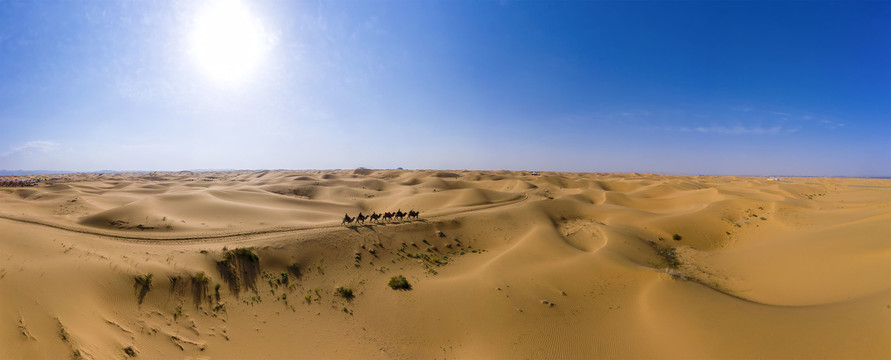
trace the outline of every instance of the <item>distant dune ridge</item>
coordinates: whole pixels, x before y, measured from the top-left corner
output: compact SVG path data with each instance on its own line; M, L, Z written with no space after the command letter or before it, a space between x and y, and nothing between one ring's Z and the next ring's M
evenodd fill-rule
M874 179L733 177L491 171L358 169L338 171L233 171L64 174L58 180L26 188L0 188L0 359L212 358L223 359L355 358L360 359L471 358L824 358L891 359L891 179ZM419 210L419 219L341 226L343 215Z

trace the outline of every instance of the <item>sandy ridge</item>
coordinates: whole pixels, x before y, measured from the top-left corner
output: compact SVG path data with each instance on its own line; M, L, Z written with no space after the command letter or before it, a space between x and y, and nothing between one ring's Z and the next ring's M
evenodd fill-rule
M300 227L276 228L271 229L248 231L210 234L180 235L167 236L163 235L141 236L108 232L81 227L70 226L50 222L31 219L4 214L0 214L0 219L47 227L81 234L99 236L115 239L137 242L161 244L186 244L192 242L205 242L201 240L224 240L234 238L242 238L242 239L271 234L286 234L297 233L312 230L367 227L372 226L392 226L408 224L413 221L406 221L382 224L371 224L346 226L332 222L328 224ZM460 214L463 214L516 204L525 201L529 198L525 194L520 198L492 204L474 206L468 209L439 211L432 215L427 215L418 221L426 221L426 219L438 219Z

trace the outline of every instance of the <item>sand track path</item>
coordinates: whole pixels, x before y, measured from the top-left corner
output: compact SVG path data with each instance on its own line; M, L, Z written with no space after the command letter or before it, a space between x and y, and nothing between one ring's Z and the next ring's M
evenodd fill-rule
M524 194L519 198L491 204L464 207L459 209L451 209L434 211L418 220L408 220L386 223L368 223L361 225L343 225L336 222L327 222L316 225L296 227L280 227L247 231L242 231L207 233L197 233L166 235L156 234L139 234L104 231L85 227L66 225L52 222L5 214L0 214L0 219L62 230L81 234L99 236L107 238L131 242L178 245L193 243L205 243L217 241L222 242L237 239L243 241L256 237L271 235L297 234L304 232L316 230L350 228L354 229L378 226L394 226L403 225L419 221L424 221L436 219L445 219L458 215L466 215L474 212L515 205L528 200L528 196Z

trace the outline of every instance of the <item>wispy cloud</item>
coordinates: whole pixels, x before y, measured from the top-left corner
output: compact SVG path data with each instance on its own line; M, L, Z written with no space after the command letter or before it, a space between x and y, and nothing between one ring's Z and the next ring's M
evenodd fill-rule
M835 130L845 126L845 123L825 116L794 110L779 111L754 109L749 107L735 107L722 109L708 108L682 109L630 109L608 112L594 112L564 119L565 124L589 124L596 123L632 127L640 130L662 132L676 132L736 136L779 136L823 130Z
M549 123L555 121L565 124L591 124L595 123L602 124L629 124L643 122L647 121L652 113L651 111L643 109L626 109L628 110L605 112L607 111L595 111L587 113L569 115L553 119L548 119Z
M803 116L803 115L794 114L789 112L769 110L762 110L756 109L749 107L742 107L738 108L733 108L731 109L739 112L750 113L757 113L770 115L777 116L785 118L795 118Z
M780 126L767 127L767 128L758 126L752 127L748 127L737 125L738 126L727 127L721 126L703 127L683 128L679 129L684 132L713 133L717 134L740 135L769 135L787 133L792 133L797 131L797 129L785 129Z
M47 153L55 150L59 148L60 144L54 141L40 140L33 141L30 141L15 147L1 154L0 155L7 157L15 155L38 153Z
M761 121L768 121L779 122L787 124L793 123L797 123L807 128L811 128L818 126L831 130L834 130L845 126L847 124L828 115L819 115L811 113L796 111L781 111L757 109L749 107L732 108L733 112L740 114L748 113L751 114L761 114L761 116L752 118Z
M832 130L842 127L843 127L847 124L839 122L823 119L825 120L820 120L820 124Z

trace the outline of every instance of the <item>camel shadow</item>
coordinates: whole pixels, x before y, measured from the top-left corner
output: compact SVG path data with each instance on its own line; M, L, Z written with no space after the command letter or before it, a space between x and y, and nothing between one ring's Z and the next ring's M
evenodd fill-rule
M362 228L368 229L372 231L376 231L373 224L364 224L362 225L351 225L346 227L358 233L359 233L359 229Z

